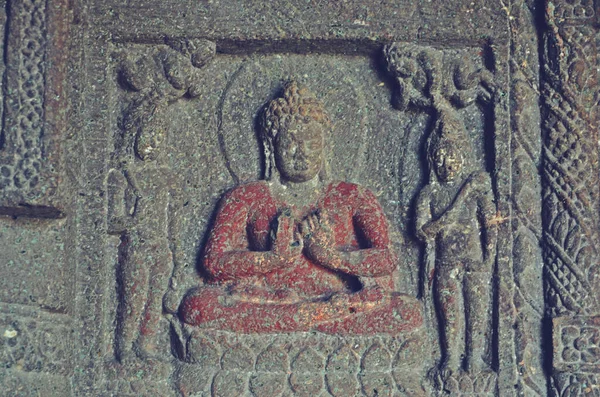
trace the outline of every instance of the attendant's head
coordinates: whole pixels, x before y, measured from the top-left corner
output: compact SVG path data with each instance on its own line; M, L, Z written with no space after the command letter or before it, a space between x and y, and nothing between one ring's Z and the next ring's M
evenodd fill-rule
M463 168L464 160L460 150L457 146L456 143L450 140L440 140L432 149L432 157L431 159L435 173L439 181L443 183L452 182L460 175Z
M323 166L324 158L325 133L329 130L329 120L324 111L323 106L305 87L300 87L293 81L285 85L283 96L270 102L263 116L262 123L262 136L266 153L267 166L266 173L268 179L271 175L274 162L282 179L297 183L309 181L319 174Z

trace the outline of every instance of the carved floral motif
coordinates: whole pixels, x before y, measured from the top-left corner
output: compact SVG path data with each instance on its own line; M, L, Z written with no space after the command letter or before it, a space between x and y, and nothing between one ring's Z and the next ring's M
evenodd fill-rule
M188 337L187 357L176 374L177 387L185 396L207 390L218 395L242 395L248 391L254 396L315 395L352 396L356 395L377 396L428 396L427 388L418 372L423 363L422 358L428 348L417 332L406 339L386 336L353 338L322 335L317 339L313 336L278 335L266 343L261 343L256 336L247 335L237 336L221 331L207 331L200 333L194 331Z
M560 356L556 358L566 364L584 363L589 365L600 364L600 327L585 327L567 326L556 331L560 332L562 345L562 352L558 352Z
M549 2L546 11L547 28L544 33L543 72L544 115L543 130L543 189L546 307L549 316L554 318L554 353L552 381L554 396L592 396L600 393L597 387L598 351L597 320L589 316L599 313L600 268L597 245L599 240L597 203L600 198L598 187L598 141L597 126L598 84L596 30L581 19L594 16L593 4L588 1L561 1L554 4Z

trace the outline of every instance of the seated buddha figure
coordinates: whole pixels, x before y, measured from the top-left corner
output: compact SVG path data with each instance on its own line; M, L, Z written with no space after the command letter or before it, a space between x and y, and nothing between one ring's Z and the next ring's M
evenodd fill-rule
M344 182L327 182L325 162L325 132L329 130L330 123L321 103L303 87L292 81L285 86L283 97L271 101L262 115L260 133L265 152L265 179L236 187L223 198L202 256L202 265L206 278L205 283L185 296L180 307L181 318L185 323L199 327L249 333L315 331L337 334L396 334L410 331L422 325L421 304L416 298L394 292L392 275L397 265L397 259L391 247L387 220L375 195L367 189L356 184Z

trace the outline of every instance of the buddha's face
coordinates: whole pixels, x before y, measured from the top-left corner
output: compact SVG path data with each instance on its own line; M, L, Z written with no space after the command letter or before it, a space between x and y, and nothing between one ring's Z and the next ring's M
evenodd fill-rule
M441 145L435 149L433 155L433 165L439 181L445 183L454 181L463 168L463 158L460 152L452 145Z
M317 122L312 120L307 123L293 120L286 131L282 131L276 136L274 144L276 165L280 173L283 178L292 182L305 182L314 178L319 172L322 166L323 160L324 138L323 126Z

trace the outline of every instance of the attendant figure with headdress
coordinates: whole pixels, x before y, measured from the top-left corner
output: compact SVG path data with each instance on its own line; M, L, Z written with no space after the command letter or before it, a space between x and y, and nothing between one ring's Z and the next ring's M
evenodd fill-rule
M440 327L440 338L443 357L440 368L454 373L466 370L476 372L489 369L490 358L491 324L491 279L494 263L497 233L495 221L496 212L490 175L483 170L478 170L474 163L472 148L463 123L454 110L448 107L438 107L436 124L427 142L427 160L429 171L429 183L422 189L417 198L416 225L417 236L426 244L426 263L430 269L425 270L431 289Z

